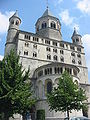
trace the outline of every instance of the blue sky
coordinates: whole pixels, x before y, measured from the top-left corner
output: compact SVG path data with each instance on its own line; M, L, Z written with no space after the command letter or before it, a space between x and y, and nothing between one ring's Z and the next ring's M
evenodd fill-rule
M62 25L61 29L63 38L63 40L71 42L71 37L73 32L73 28L76 27L78 31L82 36L83 45L85 48L86 58L86 62L88 67L89 75L89 82L90 80L90 43L90 0L48 0L49 5L49 8L53 15L54 15L59 18ZM6 37L8 26L8 20L11 15L17 10L18 10L19 15L22 21L20 28L22 30L33 32L35 32L35 24L38 18L43 14L46 9L46 3L47 0L0 0L0 60L4 54L5 43L6 41Z

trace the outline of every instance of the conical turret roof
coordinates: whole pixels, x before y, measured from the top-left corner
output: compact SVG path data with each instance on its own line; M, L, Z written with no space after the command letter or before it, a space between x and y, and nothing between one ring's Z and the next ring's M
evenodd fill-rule
M50 12L49 8L47 8L43 15L42 16L42 17L49 16L53 16L54 17L54 15L52 15L51 10Z
M72 37L75 36L81 36L77 31L75 27L74 29L74 33L73 31Z
M72 37L73 36L74 36L78 34L77 30L76 29L75 27L74 30Z
M20 16L18 16L18 12L17 9L13 16L18 17Z
M16 10L16 12L9 18L9 22L11 18L18 18L20 21L21 23L21 19L20 19L18 14L18 10Z

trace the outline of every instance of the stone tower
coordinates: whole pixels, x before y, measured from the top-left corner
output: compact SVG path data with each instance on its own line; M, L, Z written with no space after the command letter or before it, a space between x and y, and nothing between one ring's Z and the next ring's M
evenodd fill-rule
M37 20L36 25L36 34L40 35L44 37L57 40L61 41L62 40L61 29L61 24L58 18L54 17L50 11L49 8L47 8L43 15Z
M21 20L18 15L18 11L16 11L13 16L9 19L9 26L8 30L7 39L5 46L5 54L8 54L12 48L13 49L16 51L17 41L18 32L20 23L21 23Z
M82 46L82 40L81 39L82 37L79 33L78 35L77 31L75 27L74 30L72 37L71 36L73 44L80 45Z

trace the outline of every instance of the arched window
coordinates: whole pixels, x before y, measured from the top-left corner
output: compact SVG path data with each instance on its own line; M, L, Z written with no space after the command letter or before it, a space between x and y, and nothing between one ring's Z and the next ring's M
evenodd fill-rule
M46 28L47 26L46 22L43 22L42 25L42 29Z
M33 54L33 57L37 57L37 53L35 51Z
M60 59L62 63L63 61L64 63L64 57L62 55Z
M64 54L64 51L62 50L60 50L60 54Z
M56 55L54 55L53 58L56 62L58 59Z
M75 53L73 52L72 51L71 56L75 56Z
M17 25L19 25L19 21L17 19L16 24Z
M73 63L75 64L75 59L73 59L72 62Z
M78 56L76 57L81 58L81 55L79 54L76 55Z
M28 55L28 51L24 51L24 55Z
M46 74L44 75L51 74L52 74L52 68L46 68L44 72Z
M29 43L27 42L25 42L25 47L29 47Z
M79 42L79 39L76 39L76 42Z
M47 57L48 60L51 60L51 55L48 54Z
M11 24L14 24L14 20L13 21L12 19Z
M80 59L78 62L79 66L80 65L82 64Z
M50 49L52 48L48 47L47 46L46 51L50 51L49 52L52 50Z
M49 81L47 83L47 93L51 93L52 89L52 83L53 82Z
M53 22L51 22L51 28L55 28L56 30L56 24Z

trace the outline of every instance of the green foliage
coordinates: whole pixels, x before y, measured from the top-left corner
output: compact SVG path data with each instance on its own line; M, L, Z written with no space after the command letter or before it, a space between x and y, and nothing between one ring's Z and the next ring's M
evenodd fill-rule
M22 66L19 62L19 56L16 55L14 51L11 51L9 55L4 57L4 58L0 63L0 114L2 114L3 113L8 115L8 117L12 116L14 113L18 113L22 114L28 111L29 109L30 111L31 106L34 105L35 101L36 100L32 98L31 82L29 80L29 71L30 73L29 68L27 71L23 70Z
M45 120L45 110L41 109L42 110L37 110L37 120Z
M54 87L51 93L47 95L47 100L49 104L51 110L60 111L65 112L66 110L69 118L69 112L74 109L75 110L79 110L83 108L85 104L83 102L87 99L85 93L85 91L76 84L74 83L71 76L65 71L60 78L58 83L57 86L58 87Z

